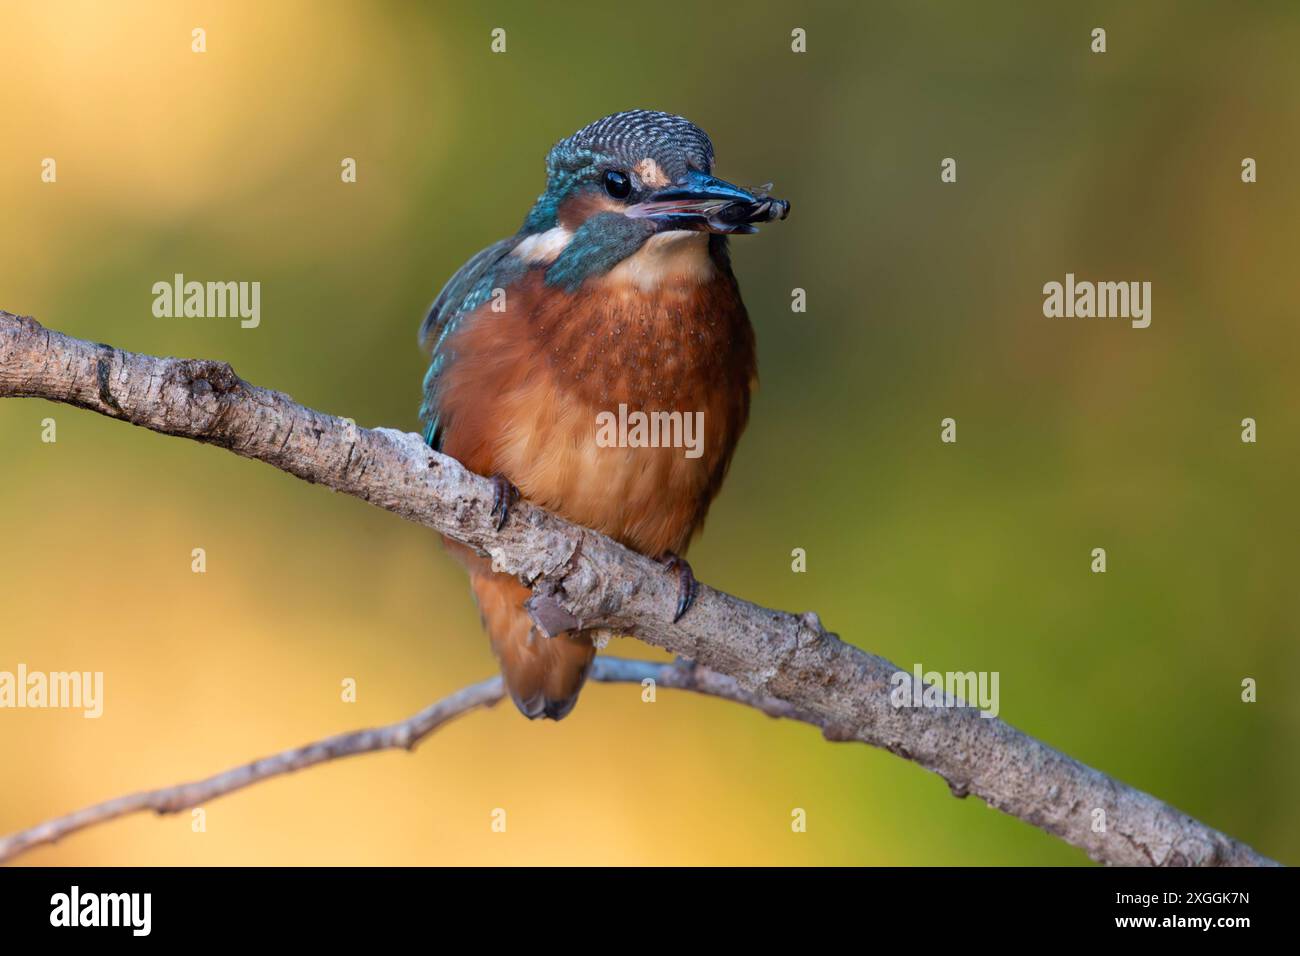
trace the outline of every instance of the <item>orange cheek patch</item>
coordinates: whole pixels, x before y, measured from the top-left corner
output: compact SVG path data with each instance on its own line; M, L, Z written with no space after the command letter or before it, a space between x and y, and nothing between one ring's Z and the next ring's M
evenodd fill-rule
M592 191L585 191L577 195L573 196L563 202L557 211L557 220L559 224L570 231L575 231L592 216L605 212L623 212L624 206L604 194Z

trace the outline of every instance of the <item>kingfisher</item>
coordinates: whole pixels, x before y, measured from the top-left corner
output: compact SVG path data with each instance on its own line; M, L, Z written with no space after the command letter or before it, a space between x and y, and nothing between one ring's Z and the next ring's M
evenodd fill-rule
M676 114L638 109L605 116L555 144L546 156L547 183L516 234L492 244L469 259L441 289L420 328L420 343L430 356L420 414L427 443L494 482L492 517L500 531L520 496L662 562L678 581L674 623L690 609L699 587L683 555L722 483L748 415L756 373L755 339L730 261L727 236L757 232L755 224L786 218L790 205L761 189L747 190L712 176L714 148L704 131ZM593 632L580 629L546 638L535 627L524 605L531 591L514 576L493 571L489 558L446 538L445 545L467 568L483 622L511 697L525 717L560 720L572 710L596 652ZM633 419L664 425L664 429L621 429L615 442L597 426L604 415ZM689 452L673 440L686 416L700 427Z

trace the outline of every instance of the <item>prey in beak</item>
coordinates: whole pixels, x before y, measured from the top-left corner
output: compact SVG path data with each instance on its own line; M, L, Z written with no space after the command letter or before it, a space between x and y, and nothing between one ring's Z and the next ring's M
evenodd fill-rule
M745 234L758 232L754 224L787 218L790 206L787 201L773 198L766 193L772 184L750 191L696 170L690 170L683 178L654 192L646 200L626 208L625 214L630 217L652 219L660 231L677 230L703 231L722 234Z

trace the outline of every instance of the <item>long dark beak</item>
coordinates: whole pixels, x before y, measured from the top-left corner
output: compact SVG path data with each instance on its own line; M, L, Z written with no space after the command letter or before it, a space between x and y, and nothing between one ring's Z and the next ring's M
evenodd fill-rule
M765 189L749 191L699 171L691 170L680 180L655 192L646 200L627 208L626 216L653 219L661 231L677 229L729 234L757 232L753 224L787 218L790 203L767 196Z

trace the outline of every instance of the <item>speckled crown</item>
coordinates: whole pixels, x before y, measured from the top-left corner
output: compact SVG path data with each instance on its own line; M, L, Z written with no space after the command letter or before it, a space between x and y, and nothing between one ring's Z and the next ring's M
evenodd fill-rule
M616 113L595 121L555 145L548 157L548 167L555 169L583 161L592 154L613 156L631 165L648 156L653 158L669 177L677 180L691 167L711 173L714 157L713 145L707 134L683 117L663 112L637 109Z

